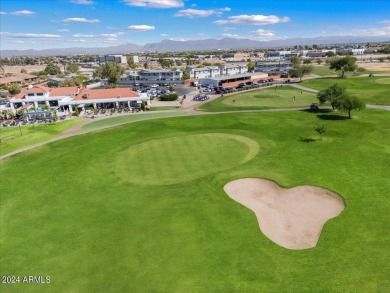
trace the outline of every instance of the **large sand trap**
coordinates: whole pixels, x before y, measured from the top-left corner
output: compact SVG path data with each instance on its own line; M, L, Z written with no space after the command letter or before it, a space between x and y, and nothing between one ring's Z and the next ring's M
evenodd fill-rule
M246 179L239 179L226 184L224 188L225 192L233 199L255 212L258 220L261 231L270 239L281 246L290 249L306 249L315 247L319 239L324 224L328 220L339 215L344 210L344 203L341 197L335 193L318 187L310 186L300 186L289 189L282 188L273 182L265 179L248 178Z

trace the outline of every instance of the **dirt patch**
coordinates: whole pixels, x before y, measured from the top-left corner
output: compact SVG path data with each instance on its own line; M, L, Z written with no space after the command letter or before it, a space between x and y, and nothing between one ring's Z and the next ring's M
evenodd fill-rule
M250 178L234 180L224 186L224 190L231 198L253 211L257 217L261 231L272 241L285 248L298 250L312 248L316 246L320 236L323 227L326 221L339 215L343 210L345 206L341 197L335 193L315 186L300 186L289 189L282 188L273 182L265 179Z

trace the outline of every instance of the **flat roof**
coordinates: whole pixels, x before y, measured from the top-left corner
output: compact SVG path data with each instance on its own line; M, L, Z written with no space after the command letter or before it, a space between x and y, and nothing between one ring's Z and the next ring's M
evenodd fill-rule
M268 74L266 73L260 72L256 72L258 73L249 73L243 74L231 75L227 75L216 77L204 78L200 78L200 80L205 79L211 80L215 80L219 81L232 79L248 77L248 78L250 77L262 75L268 76Z

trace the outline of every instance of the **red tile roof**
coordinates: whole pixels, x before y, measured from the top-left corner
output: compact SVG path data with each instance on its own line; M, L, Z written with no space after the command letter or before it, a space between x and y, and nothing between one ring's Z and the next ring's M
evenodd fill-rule
M72 94L76 94L78 89L77 87L69 87L51 88L40 85L36 85L29 89L22 89L20 93L14 96L15 99L22 99L26 94L31 93L36 93L49 92L49 97L66 96Z
M114 99L119 97L124 98L134 97L138 97L140 96L138 92L133 91L127 88L115 88L111 89L82 89L78 95L73 99L74 101L81 100L88 101L86 100L105 99ZM82 97L86 95L88 95L87 99Z
M59 87L57 88L51 88L50 90L50 94L49 94L51 97L56 96L66 96L72 94L76 94L78 90L78 88L76 87Z

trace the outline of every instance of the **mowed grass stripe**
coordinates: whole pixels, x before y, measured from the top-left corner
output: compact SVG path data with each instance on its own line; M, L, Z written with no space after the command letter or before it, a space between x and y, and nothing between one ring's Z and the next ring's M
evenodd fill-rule
M165 139L161 139L143 143L132 147L120 153L114 163L113 169L116 174L125 181L141 184L171 184L194 179L219 171L223 171L252 159L257 153L259 149L257 143L248 138L236 135L212 133L207 134L187 135Z

